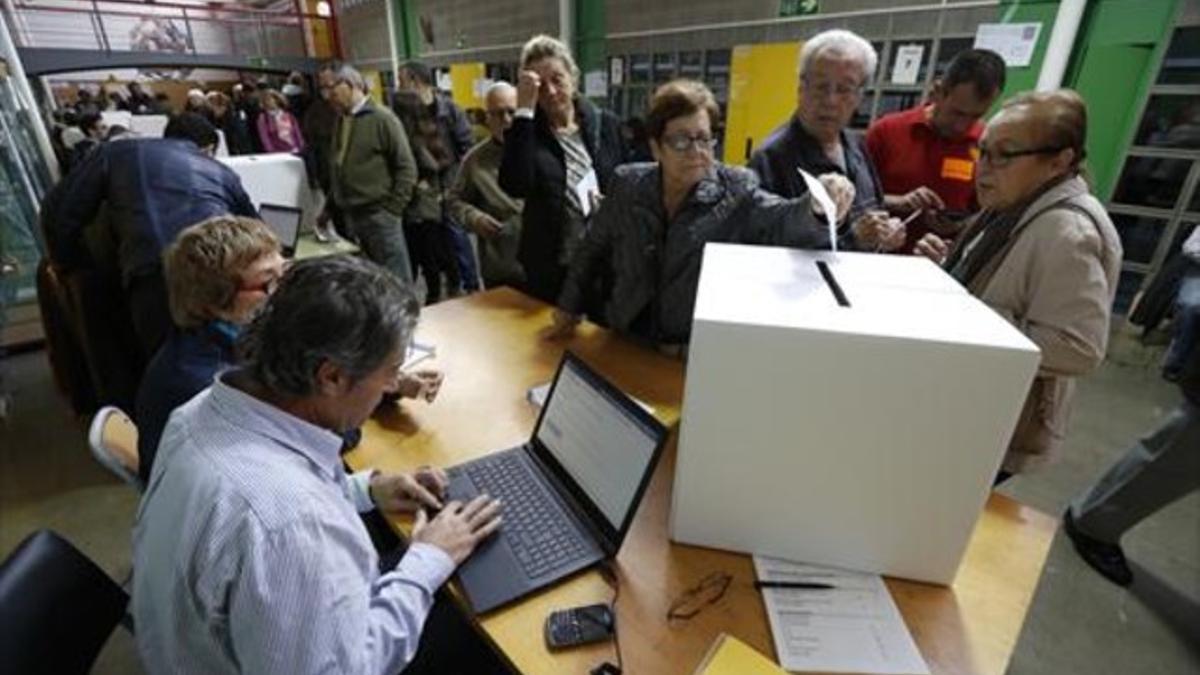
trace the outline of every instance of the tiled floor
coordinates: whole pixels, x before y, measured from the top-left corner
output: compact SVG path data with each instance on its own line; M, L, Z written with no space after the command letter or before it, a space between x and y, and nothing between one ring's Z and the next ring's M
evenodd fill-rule
M1194 494L1142 523L1126 537L1126 550L1137 566L1137 580L1131 589L1118 589L1088 569L1061 536L1055 541L1011 667L1012 675L1200 674L1200 494ZM43 352L32 352L0 361L8 388L14 389L14 405L7 425L0 425L0 555L6 555L26 534L38 527L51 527L67 537L118 580L124 579L130 570L130 526L136 506L136 495L97 466L84 447L85 422L74 419L54 390ZM1063 462L1039 474L1016 478L1003 488L1009 495L1051 513L1059 513L1072 496L1087 486L1138 435L1147 430L1178 400L1178 391L1158 379L1150 358L1130 358L1126 352L1081 384L1072 433ZM139 673L131 637L119 630L106 646L94 673Z

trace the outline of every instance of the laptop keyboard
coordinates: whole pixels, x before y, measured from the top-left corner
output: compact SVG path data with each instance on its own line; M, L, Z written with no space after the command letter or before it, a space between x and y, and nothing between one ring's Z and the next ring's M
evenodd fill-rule
M503 501L505 538L526 574L531 578L536 578L582 558L588 550L577 532L566 525L566 515L539 486L518 454L507 453L500 456L472 463L464 467L468 476L479 490Z

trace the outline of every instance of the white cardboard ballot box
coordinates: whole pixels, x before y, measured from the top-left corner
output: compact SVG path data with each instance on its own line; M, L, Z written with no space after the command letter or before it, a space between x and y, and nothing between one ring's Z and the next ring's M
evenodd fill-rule
M934 264L918 257L708 244L705 250L692 331L671 516L672 539L679 542L761 554L943 584L951 583L1016 423L1041 354L1033 343Z
M315 198L309 187L304 162L300 157L287 153L271 153L269 154L245 155L216 158L239 174L243 186L256 209L265 203L302 209L301 232L311 232L319 214Z

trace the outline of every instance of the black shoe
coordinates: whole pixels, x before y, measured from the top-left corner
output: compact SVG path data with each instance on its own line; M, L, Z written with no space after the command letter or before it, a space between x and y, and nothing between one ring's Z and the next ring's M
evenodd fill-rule
M1073 543L1075 549L1086 563L1106 578L1116 584L1125 587L1131 584L1133 576L1120 545L1105 542L1091 537L1077 529L1069 506L1063 517L1064 530Z

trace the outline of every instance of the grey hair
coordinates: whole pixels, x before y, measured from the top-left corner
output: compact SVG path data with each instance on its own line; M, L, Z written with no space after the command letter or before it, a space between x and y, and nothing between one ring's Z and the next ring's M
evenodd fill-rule
M577 87L580 79L580 71L568 47L561 41L551 36L544 34L539 34L528 40L521 50L520 63L522 69L527 69L532 63L548 58L558 58L564 63Z
M367 91L367 85L365 79L358 70L347 64L345 64L336 69L335 76L335 84L344 82L354 90L363 91Z
M487 87L484 94L484 98L485 102L494 92L509 90L515 90L515 87L510 83L504 80L497 80Z
M840 29L835 29L822 32L804 42L799 58L799 77L803 77L809 67L820 57L826 54L834 54L852 59L861 65L864 85L874 78L878 60L878 56L873 46L863 38L852 32Z
M371 262L347 255L338 255L299 261L288 270L278 288L244 332L238 343L239 361L260 385L280 397L301 398L317 392L317 370L326 361L345 371L354 383L378 369L398 347L407 346L417 321L420 305L414 293L387 270Z

